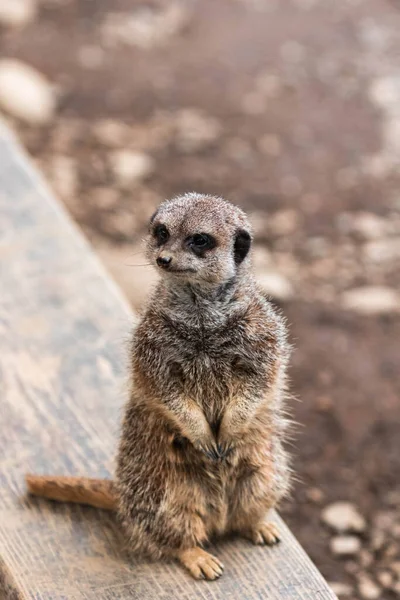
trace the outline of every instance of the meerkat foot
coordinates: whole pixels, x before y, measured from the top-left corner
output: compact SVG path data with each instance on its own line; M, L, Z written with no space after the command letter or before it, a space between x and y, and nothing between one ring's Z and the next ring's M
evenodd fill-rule
M280 538L279 531L277 527L274 523L270 522L265 522L248 531L247 536L254 544L259 545L274 545L280 542Z
M198 547L196 547L180 552L178 558L181 563L191 574L196 579L200 579L213 580L217 579L222 575L224 567L218 558Z

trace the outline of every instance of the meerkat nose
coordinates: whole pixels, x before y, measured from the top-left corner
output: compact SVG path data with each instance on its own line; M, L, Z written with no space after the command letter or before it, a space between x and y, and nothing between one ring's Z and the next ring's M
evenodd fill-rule
M172 257L168 256L158 256L156 260L158 266L159 266L166 269L169 268L170 264L172 261Z

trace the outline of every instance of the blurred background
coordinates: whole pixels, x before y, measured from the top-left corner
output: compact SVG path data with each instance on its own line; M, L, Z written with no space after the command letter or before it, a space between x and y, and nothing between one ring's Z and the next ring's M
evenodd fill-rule
M291 368L292 389L300 401L293 403L294 417L300 424L292 450L297 481L281 511L301 543L340 597L354 599L390 599L400 597L400 343L400 5L398 0L172 0L0 0L0 117L14 129L55 192L88 237L136 310L140 308L156 277L140 253L147 220L162 199L191 190L222 195L250 212L255 232L254 264L259 282L288 315L295 351Z

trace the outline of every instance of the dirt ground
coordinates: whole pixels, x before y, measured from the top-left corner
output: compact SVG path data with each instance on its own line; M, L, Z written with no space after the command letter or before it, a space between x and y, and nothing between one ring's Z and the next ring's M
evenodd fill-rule
M400 310L400 5L394 0L202 0L182 2L115 0L41 0L35 13L24 26L0 28L0 56L19 59L41 71L56 87L57 105L55 116L39 126L5 115L77 222L81 225L137 309L154 278L146 266L133 268L146 221L161 199L190 190L221 194L251 212L256 234L255 267L261 282L288 316L295 350L291 371L294 418L299 424L293 451L297 480L291 497L281 509L293 531L329 582L346 598L400 598ZM357 536L357 549L341 556L331 547L333 533L320 521L323 508L336 501L350 501L366 519L366 527Z

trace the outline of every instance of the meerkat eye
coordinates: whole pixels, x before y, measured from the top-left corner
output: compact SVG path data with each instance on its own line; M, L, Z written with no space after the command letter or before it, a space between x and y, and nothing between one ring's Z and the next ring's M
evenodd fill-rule
M157 225L154 230L154 237L156 238L158 245L162 245L163 244L169 239L170 235L167 228L163 225Z
M201 254L206 250L210 250L216 246L216 241L214 237L210 235L201 233L203 234L196 234L188 238L187 242L189 247L197 254Z

